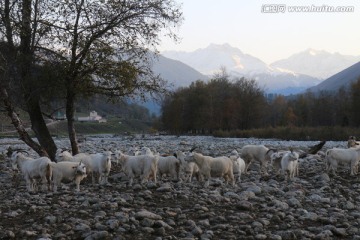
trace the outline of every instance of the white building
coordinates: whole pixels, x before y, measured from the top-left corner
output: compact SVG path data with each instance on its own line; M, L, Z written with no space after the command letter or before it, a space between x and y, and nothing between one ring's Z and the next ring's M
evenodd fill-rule
M99 115L98 115L96 111L91 111L89 116L85 117L78 117L78 119L77 120L81 122L106 122L106 119L103 118Z

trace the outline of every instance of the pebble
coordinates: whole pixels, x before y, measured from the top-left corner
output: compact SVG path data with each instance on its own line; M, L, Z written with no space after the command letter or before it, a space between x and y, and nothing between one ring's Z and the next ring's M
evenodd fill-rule
M359 198L360 185L357 179L349 176L348 166L339 166L338 178L325 173L323 162L326 149L337 147L346 147L346 142L334 142L328 141L320 154L310 155L300 161L300 175L292 181L284 182L282 177L277 177L269 170L270 175L264 178L258 174L258 165L254 164L247 174L242 174L241 181L234 186L228 185L221 179L211 179L210 184L207 188L195 179L190 183L174 182L165 177L156 183L151 181L141 184L136 178L132 187L127 185L128 178L120 171L120 167L114 162L109 180L111 184L107 186L92 185L91 180L81 183L81 193L73 193L73 185L66 184L56 193L39 192L27 193L23 178L18 179L19 185L14 185L13 180L14 173L7 160L0 157L0 192L1 196L0 223L0 239L143 239L171 240L182 239L200 239L204 240L221 239L270 239L274 240L291 239L360 239L360 217ZM161 153L171 154L177 150L188 151L194 146L201 146L199 151L215 156L228 155L235 149L239 151L244 144L263 144L272 148L286 149L290 147L304 151L319 142L283 141L271 139L233 139L208 137L160 136L143 138L115 137L110 136L94 137L88 136L85 144L80 146L82 152L96 152L108 147L125 151L130 147L146 147L154 148ZM21 141L12 139L0 139L0 153L10 146L26 148ZM58 146L69 147L68 139L55 139Z

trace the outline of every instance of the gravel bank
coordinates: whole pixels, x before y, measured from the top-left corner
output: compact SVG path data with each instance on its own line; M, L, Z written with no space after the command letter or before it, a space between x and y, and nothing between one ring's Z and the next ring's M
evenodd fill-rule
M119 170L119 166L113 164L109 186L92 185L88 179L81 184L81 192L75 193L73 184L65 184L57 193L47 192L27 193L23 180L11 170L8 160L0 157L0 239L183 239L360 239L360 185L359 176L351 177L347 166L339 170L339 177L331 178L324 172L323 153L327 148L347 146L345 142L328 142L318 154L309 156L300 162L300 176L288 182L272 174L268 177L261 177L258 173L256 165L251 168L248 175L242 176L242 181L234 187L224 184L218 179L212 180L210 186L206 188L196 180L191 183L161 181L156 184L150 182L144 185L135 184L131 187L126 186L126 178ZM227 155L234 149L240 150L244 144L261 144L279 149L286 149L292 147L300 152L319 142L295 141L283 141L272 139L226 139L207 137L178 137L174 136L140 137L123 137L100 136L87 138L80 147L83 152L98 152L103 148L126 151L131 147L146 147L154 148L161 153L172 153L176 150L188 150L195 145L206 155L218 156ZM9 146L26 148L18 139L0 139L0 152ZM69 147L69 142L65 139L57 139L56 144L60 147Z

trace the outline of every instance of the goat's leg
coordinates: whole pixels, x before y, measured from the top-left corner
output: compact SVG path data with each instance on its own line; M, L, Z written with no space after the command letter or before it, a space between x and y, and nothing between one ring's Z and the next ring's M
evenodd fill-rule
M29 192L33 191L33 190L32 187L33 189L33 184L32 179L29 178L31 177L25 176L26 187Z
M57 183L53 183L53 191L56 192L57 192L58 184Z
M104 179L103 175L104 173L103 172L99 172L98 181L98 182L100 185L104 184Z
M260 171L264 170L264 175L267 176L269 175L267 171L267 169L268 165L266 160L264 161L259 162L261 163L260 166L261 164ZM261 175L261 172L260 173Z
M133 176L129 176L129 186L132 186L133 182Z
M104 172L104 184L109 184L108 180L109 174L108 172Z
M232 171L230 171L229 176L229 177L231 181L231 185L234 186L235 186L235 179L234 175Z
M192 180L192 172L185 174L185 180L183 181L188 182L190 183Z
M76 189L77 192L81 191L80 190L80 179L75 179Z
M246 165L245 170L245 172L243 173L247 174L248 173L248 169L251 164L253 161L252 159L248 160L250 159L246 158L246 162L248 162L244 165Z
M92 184L95 185L95 176L94 172L91 172L92 180Z
M206 188L209 186L210 182L210 174L207 174L205 175L206 181L204 185L205 189Z
M157 176L155 175L157 175L154 171L154 182L156 185L157 181Z
M331 166L333 175L336 176L337 176L336 171L337 173L337 162L335 163Z

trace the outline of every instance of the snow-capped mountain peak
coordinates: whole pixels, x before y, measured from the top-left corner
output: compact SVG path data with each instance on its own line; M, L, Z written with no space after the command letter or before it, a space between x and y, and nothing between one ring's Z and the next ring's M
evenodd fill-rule
M316 50L310 48L302 52L291 55L289 58L280 60L275 62L270 65L273 67L277 67L291 70L298 73L305 74L316 77L321 79L325 79L360 61L360 56L354 56L342 55L338 53L330 53L326 51L322 50Z
M183 52L169 51L161 53L166 57L178 60L192 67L203 74L210 76L224 68L233 76L246 77L258 81L259 85L265 87L268 92L276 92L286 94L298 92L321 82L321 80L326 78L359 61L360 57L342 55L338 53L333 54L322 50L317 50L309 48L286 59L277 61L269 65L258 58L242 52L241 50L228 44L210 44L208 47L199 49L192 52ZM290 87L292 91L287 91Z
M202 73L207 75L211 75L219 71L223 66L230 72L234 71L243 73L245 74L251 72L258 71L262 72L267 71L267 64L259 59L247 54L244 54L240 49L233 47L228 44L210 44L208 47L195 50L194 52L182 52L168 51L161 53L166 57L178 60L183 62L193 67Z
M311 49L309 49L309 54L313 56L316 56L317 54L317 52L315 50Z

